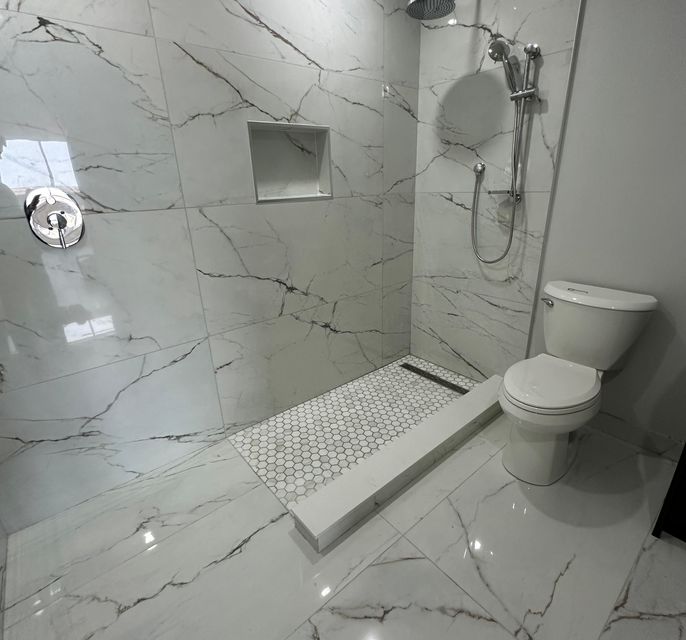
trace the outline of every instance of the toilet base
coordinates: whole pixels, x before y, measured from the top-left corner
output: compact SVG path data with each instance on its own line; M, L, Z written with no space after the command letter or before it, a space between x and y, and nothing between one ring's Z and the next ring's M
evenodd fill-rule
M570 433L554 434L544 434L522 428L512 423L510 439L503 453L502 460L503 465L509 473L520 480L531 484L544 486L552 484L559 480L570 468L573 457L573 451L569 444L570 440Z

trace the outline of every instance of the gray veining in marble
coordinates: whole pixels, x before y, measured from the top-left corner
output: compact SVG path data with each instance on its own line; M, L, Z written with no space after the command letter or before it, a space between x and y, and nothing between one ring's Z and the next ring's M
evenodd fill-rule
M611 613L599 640L641 640L649 638L664 640L678 640L684 637L686 630L686 545L681 541L665 534L661 540L650 536L646 538L635 565Z
M0 28L0 68L4 90L4 105L1 119L5 145L0 162L0 174L5 187L16 190L20 198L26 189L52 183L73 192L88 212L158 210L181 205L181 194L172 137L154 40L146 37L17 13L2 12ZM0 217L22 216L16 206L4 205Z
M204 340L173 347L0 395L0 518L11 531L16 531L193 451L224 436L208 343Z
M205 207L188 211L195 250L197 267L209 332L213 334L317 306L379 288L381 284L381 259L382 209L379 202L358 198L337 199L320 202Z
M160 54L186 203L191 206L253 202L254 198L250 165L247 161L237 162L237 155L247 151L247 120L259 120L316 124L330 126L334 197L381 194L383 178L383 99L380 82L336 73L248 57L192 45L159 41Z
M106 214L86 217L87 232L81 242L66 252L58 251L39 242L28 232L25 220L0 220L0 298L2 302L0 333L0 360L7 368L4 390L35 384L204 337L206 332L185 212L175 211Z
M537 281L550 192L554 174L568 79L578 0L529 0L516 6L495 0L479 3L465 2L451 19L422 24L418 112L412 324L412 353L478 379L503 372L524 356ZM482 162L486 165L479 206L478 230L480 251L488 257L500 254L506 245L511 205L508 197L487 196L486 190L508 188L512 175L511 150L514 112L502 69L486 55L489 38L498 35L510 42L513 54L523 59L522 47L530 40L541 44L543 55L535 62L539 96L528 107L526 145L521 170L525 195L516 212L514 242L511 252L502 262L488 266L477 262L471 247L470 226L475 163Z
M412 206L420 26L405 15L401 0L325 4L312 0L293 5L255 0L186 3L137 0L92 1L9 0L2 5L0 57L4 104L0 119L0 266L5 277L0 286L0 475L12 531L44 518L199 448L232 431L351 380L409 352ZM334 201L255 206L247 134L247 119L330 125ZM66 253L49 250L28 234L21 203L28 188L56 184L71 193L86 211L86 233L81 244ZM403 181L388 194L384 192L398 177Z

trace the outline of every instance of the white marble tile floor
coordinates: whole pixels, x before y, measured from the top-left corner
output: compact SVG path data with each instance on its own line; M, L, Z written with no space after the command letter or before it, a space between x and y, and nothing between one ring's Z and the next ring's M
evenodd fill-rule
M584 432L576 464L558 484L545 488L528 486L506 475L500 460L509 425L502 415L324 554L316 554L295 531L292 517L227 440L10 536L4 638L11 640L125 639L137 638L209 640L224 637L261 640L349 640L404 638L555 639L679 638L684 621L686 551L680 546L648 537L675 464L597 432Z

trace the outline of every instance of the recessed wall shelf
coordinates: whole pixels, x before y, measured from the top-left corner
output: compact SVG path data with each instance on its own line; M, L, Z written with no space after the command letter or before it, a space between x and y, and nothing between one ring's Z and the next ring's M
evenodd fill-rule
M333 197L332 189L330 147L330 127L300 124L248 121L248 127L256 201L260 203L294 200L310 200L329 199Z

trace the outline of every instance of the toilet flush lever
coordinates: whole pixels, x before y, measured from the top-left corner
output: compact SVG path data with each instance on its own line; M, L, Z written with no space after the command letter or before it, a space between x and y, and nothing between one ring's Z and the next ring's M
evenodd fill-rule
M554 301L550 298L546 297L542 297L541 300L545 304L549 307L554 307Z

